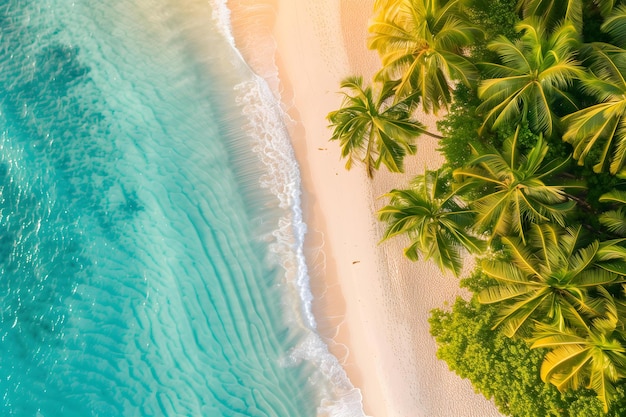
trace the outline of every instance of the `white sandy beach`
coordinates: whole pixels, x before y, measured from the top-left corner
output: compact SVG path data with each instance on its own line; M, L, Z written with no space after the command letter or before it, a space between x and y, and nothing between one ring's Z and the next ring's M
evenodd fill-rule
M360 73L367 81L379 67L377 55L366 48L367 26L374 0L229 0L238 47L256 72L265 78L280 97L287 115L286 119L301 170L304 210L308 227L307 254L312 286L316 300L314 306L320 333L329 344L332 352L340 358L353 384L363 392L365 413L375 417L481 417L500 416L493 404L474 392L470 384L449 371L445 363L436 359L436 345L429 333L427 318L430 310L453 301L461 292L456 279L450 274L443 274L431 263L407 261L402 255L403 242L399 240L378 245L383 227L375 220L375 210L385 203L379 196L395 187L405 187L409 178L429 167L435 167L442 162L434 140L426 137L419 140L418 154L407 161L407 175L391 174L381 169L371 182L359 167L346 172L337 143L329 143L330 132L325 116L340 105L339 81L346 76ZM435 131L435 118L421 120Z

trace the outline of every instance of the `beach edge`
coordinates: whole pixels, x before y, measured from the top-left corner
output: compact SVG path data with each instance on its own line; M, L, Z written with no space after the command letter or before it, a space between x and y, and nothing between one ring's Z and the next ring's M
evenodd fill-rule
M339 81L347 75L363 75L365 80L371 79L379 64L377 56L366 48L367 24L374 0L320 0L314 4L300 0L230 0L235 39L240 50L255 72L265 78L282 105L302 179L304 215L308 228L305 249L314 299L313 307L318 324L317 331L341 362L351 381L362 392L365 412L373 416L484 417L500 415L493 404L474 392L470 384L450 372L444 363L436 359L436 346L428 331L428 311L467 294L460 290L454 277L442 273L431 263L407 261L402 255L403 242L399 240L378 245L383 227L375 220L375 211L385 203L379 196L392 189L406 186L410 178L428 168L438 167L443 162L432 139L420 139L418 155L407 161L407 174L392 174L381 170L371 182L359 166L346 172L337 143L328 143L330 133L324 116L340 106ZM421 115L429 130L435 130L436 117ZM253 29L245 25L255 16Z

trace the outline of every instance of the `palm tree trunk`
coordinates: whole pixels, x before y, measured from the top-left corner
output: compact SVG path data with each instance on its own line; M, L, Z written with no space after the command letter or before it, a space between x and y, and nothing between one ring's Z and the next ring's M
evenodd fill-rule
M443 139L444 137L434 133L426 131L424 131L423 134L431 137L437 139Z

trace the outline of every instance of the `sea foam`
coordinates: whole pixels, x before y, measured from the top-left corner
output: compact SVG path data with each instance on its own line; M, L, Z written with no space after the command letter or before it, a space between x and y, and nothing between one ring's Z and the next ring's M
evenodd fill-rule
M288 117L265 80L251 71L251 78L235 87L238 102L249 123L245 129L255 145L254 149L267 171L259 180L260 185L271 192L280 201L280 207L286 210L273 233L272 252L276 254L285 272L285 282L293 289L285 293L285 298L297 294L296 304L299 317L289 317L288 321L300 322L308 332L308 336L285 359L285 365L305 360L314 364L320 373L318 377L325 386L318 412L319 416L340 417L364 417L361 391L354 387L337 358L331 354L327 346L316 331L317 325L312 309L313 299L304 251L304 241L307 227L303 219L301 204L301 182L299 169L285 123ZM245 64L245 60L237 48L230 24L230 13L225 0L213 0L213 17L219 29ZM287 308L291 300L286 300ZM274 61L269 64L275 67Z
M279 199L281 208L288 209L279 221L278 227L273 233L274 240L270 246L273 253L277 255L285 272L285 281L294 291L286 291L285 297L296 292L299 309L291 309L286 300L286 311L299 311L301 318L291 317L289 321L301 321L309 333L306 339L292 351L286 362L296 362L307 360L314 364L321 373L321 378L328 383L328 391L320 407L320 414L335 417L355 417L364 416L361 393L351 383L336 357L332 355L316 331L317 325L312 309L313 296L311 291L308 271L304 251L304 239L307 227L303 220L301 205L301 184L299 170L279 106L265 81L256 75L253 80L241 84L236 87L239 102L248 120L247 131L256 144L254 150L267 168L266 174L259 179L261 186L271 191Z

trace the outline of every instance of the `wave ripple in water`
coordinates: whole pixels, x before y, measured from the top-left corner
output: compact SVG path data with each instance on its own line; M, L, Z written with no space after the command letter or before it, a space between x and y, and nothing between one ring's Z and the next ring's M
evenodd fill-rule
M281 269L268 245L283 209L268 191L249 189L250 178L258 178L261 167L240 127L245 123L231 94L245 72L217 30L207 26L212 12L204 5L145 0L139 2L119 0L103 5L86 1L53 0L11 1L0 6L1 47L0 52L0 218L1 320L0 391L3 397L3 416L313 416L320 402L319 389L310 381L314 370L308 361L286 364L287 353L301 343L306 334L285 321L284 311L294 307L285 303Z

